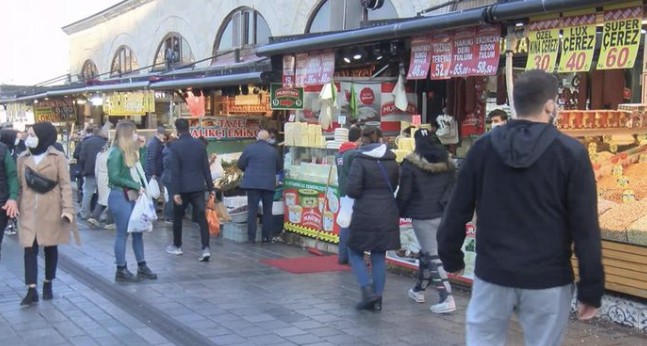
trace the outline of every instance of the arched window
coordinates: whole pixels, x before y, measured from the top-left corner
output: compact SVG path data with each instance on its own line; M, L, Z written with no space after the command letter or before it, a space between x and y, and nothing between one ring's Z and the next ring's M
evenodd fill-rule
M319 3L317 8L310 19L306 29L306 33L317 33L322 32L347 30L359 28L363 18L363 9L360 1L338 1L324 0ZM383 6L376 10L368 10L368 21L398 18L398 13L390 0L384 0Z
M96 65L92 60L88 59L84 63L82 67L80 75L82 80L89 80L95 78L99 73Z
M112 77L116 76L120 76L129 74L138 69L138 65L137 60L135 56L130 48L126 46L121 46L117 51L114 57L111 65L110 76Z
M194 58L192 51L187 41L180 35L176 33L170 33L162 41L159 46L156 53L155 64L152 70L161 70L170 69L175 66L189 64L193 62Z
M235 10L227 16L221 27L214 46L214 55L230 51L239 48L268 43L271 36L271 32L268 24L259 12L249 8L244 7Z

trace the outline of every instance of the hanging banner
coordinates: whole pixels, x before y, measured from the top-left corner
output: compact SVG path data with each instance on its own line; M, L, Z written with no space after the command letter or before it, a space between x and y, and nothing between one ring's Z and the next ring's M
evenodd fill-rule
M452 61L449 73L449 77L468 77L476 68L477 63L476 56L476 29L474 28L457 29L454 33L453 40Z
M426 79L429 72L431 61L431 41L429 36L417 36L419 37L414 37L411 43L411 54L409 70L406 79L409 80L415 80Z
M634 66L640 43L641 31L641 26L643 14L642 0L616 5L604 6L604 29L602 37L602 42L597 67L598 70L631 68Z
M497 26L482 26L477 28L476 39L476 56L478 60L477 65L474 71L472 71L471 75L476 76L489 76L497 74L500 58L501 29Z
M336 222L340 207L339 193L337 189L326 185L326 184L290 179L285 180L284 194L285 198L284 225L285 230L287 231L333 243L339 242L339 227Z
M319 81L319 85L323 85L331 82L333 76L335 71L335 55L334 51L330 50L331 51L325 51L320 55L321 59L321 63L322 67Z
M321 54L317 53L309 53L307 61L307 71L304 86L321 85L320 82L322 76L323 68Z
M260 120L256 119L216 118L205 118L200 121L199 126L192 126L190 129L190 133L192 137L197 138L203 137L209 140L228 140L251 139L256 137L261 128Z
M279 84L271 84L270 89L270 104L272 110L299 110L303 109L303 99L304 95L303 92L303 88L295 88L283 87Z
M295 72L295 87L301 87L305 86L305 82L307 75L308 56L309 55L306 53L296 55Z
M551 15L534 18L530 20L528 36L529 42L529 50L526 70L539 69L552 73L555 69L557 56L559 51L560 41L560 22L559 15Z
M449 72L452 61L452 49L453 43L451 35L445 31L431 35L431 58L430 79L435 80L449 79Z
M562 73L579 72L587 72L590 70L595 49L596 41L596 13L595 9L573 12L567 12L563 14L562 23L563 30L562 51L558 72Z
M56 100L50 99L52 100L43 100L37 103L35 103L33 108L35 121L38 122L61 122L76 121L76 108L72 99L64 99Z
M110 116L142 116L149 112L155 112L155 96L153 91L140 91L136 92L119 92L113 93L104 97L103 108L104 113Z
M287 55L283 57L283 71L282 82L283 86L290 87L294 86L295 82L295 72L296 60L295 56L291 55Z

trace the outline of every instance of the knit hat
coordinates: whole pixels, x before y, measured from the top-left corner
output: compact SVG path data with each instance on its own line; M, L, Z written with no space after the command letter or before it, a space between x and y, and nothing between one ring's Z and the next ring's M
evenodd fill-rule
M420 129L414 134L415 144L415 152L424 158L430 163L447 162L449 154L436 135L427 129Z
M49 122L42 122L36 124L32 127L35 134L38 139L38 146L29 149L33 155L39 155L46 152L48 148L56 143L57 139L57 131L53 124Z

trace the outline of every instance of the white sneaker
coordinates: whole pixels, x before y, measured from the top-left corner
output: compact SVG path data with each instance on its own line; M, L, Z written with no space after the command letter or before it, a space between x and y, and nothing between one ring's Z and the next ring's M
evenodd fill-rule
M199 256L199 261L204 262L208 262L210 258L210 248L206 248L202 250L202 253L200 257Z
M456 311L456 306L455 301L453 296L449 295L444 301L438 304L430 306L430 310L432 313L441 314L448 313Z
M425 299L424 292L421 291L417 292L412 288L411 288L408 293L408 296L412 299L418 303L424 303L425 301Z
M166 252L170 254L177 255L182 255L183 253L182 249L177 247L173 245L171 245L166 248Z
M100 222L94 218L91 217L87 219L87 222L96 227L100 227Z

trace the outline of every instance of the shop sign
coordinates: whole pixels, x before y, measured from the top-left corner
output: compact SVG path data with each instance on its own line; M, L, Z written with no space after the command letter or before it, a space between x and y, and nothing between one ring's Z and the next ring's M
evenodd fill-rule
M432 34L431 39L431 58L430 79L437 80L448 79L452 60L452 39L450 34L446 32L439 32L441 33Z
M584 11L565 13L562 19L563 32L562 51L558 72L562 73L579 72L586 72L590 71L596 43L596 18L595 9Z
M260 121L256 119L215 118L212 119L206 118L200 122L200 126L194 126L190 128L190 133L195 138L205 137L208 140L222 140L245 139L250 139L255 138L260 130Z
M528 39L527 37L523 37L521 38L516 40L512 53L516 55L519 54L527 54L528 52ZM500 55L504 55L506 53L507 49L507 39L505 38L501 38L500 49Z
M305 82L307 75L308 60L308 56L309 55L306 53L296 55L295 74L295 86L300 87L305 86Z
M470 76L475 69L476 65L476 29L474 28L457 29L454 33L453 39L452 60L451 66L449 72L449 77L465 77Z
M271 84L270 90L270 94L271 110L299 110L303 109L303 88L299 88L283 87L279 84Z
M643 9L642 0L616 5L605 6L604 19L605 20L600 53L597 66L597 70L633 68L635 62L640 43Z
M329 83L334 75L335 63L335 54L332 50L319 53L311 53L307 55L306 74L303 86L308 86L321 85Z
M337 215L339 211L340 203L338 190L333 187L328 187L324 184L287 179L285 182L284 192L285 202L285 229L291 232L314 238L318 238L325 241L334 243L338 243L339 227L336 222Z
M476 53L477 63L476 67L471 74L473 76L488 76L497 74L500 58L501 29L497 26L482 26L477 28L476 41Z
M58 100L43 100L34 105L34 116L36 122L61 122L76 121L76 108L72 99L60 99Z
M323 85L331 82L333 76L335 72L335 55L334 51L324 51L321 55L322 71L319 80L319 85Z
M555 69L556 61L559 50L560 42L560 19L554 15L550 15L531 19L528 36L529 40L529 51L526 70L539 69L552 73Z
M431 42L429 36L420 36L413 38L411 44L411 54L409 70L407 76L407 80L415 80L426 79L428 75L430 67L432 53L431 50Z
M142 116L149 112L155 112L155 97L153 91L141 91L137 92L127 92L123 93L119 92L104 96L103 109L104 113L110 116Z
M283 70L282 85L288 87L294 86L295 82L295 71L296 59L294 55L287 55L283 57Z

